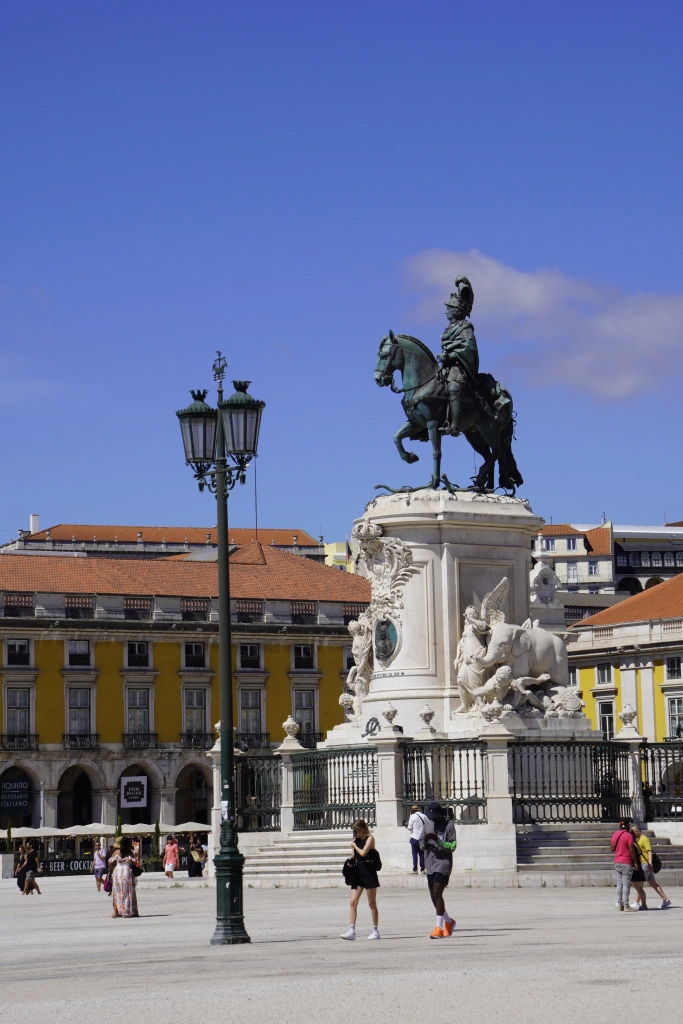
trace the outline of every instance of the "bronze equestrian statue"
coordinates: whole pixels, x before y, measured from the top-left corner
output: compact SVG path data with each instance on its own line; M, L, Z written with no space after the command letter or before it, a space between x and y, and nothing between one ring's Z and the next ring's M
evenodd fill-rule
M474 328L469 319L474 299L473 287L465 276L459 276L455 282L455 290L445 304L449 324L442 334L440 361L421 341L408 335L394 335L392 331L381 340L374 376L378 386L390 386L393 392L403 395L402 404L408 420L393 437L402 460L411 463L418 461L418 455L403 448L403 439L431 441L433 456L433 473L427 487L439 488L442 484L451 492L457 489L441 471L441 439L444 434L463 435L484 461L479 471L472 479L472 489L483 491L493 491L495 462L499 467L499 486L514 495L516 488L523 483L512 452L515 418L511 394L489 374L479 372L479 358ZM397 371L401 372L403 388L396 388L393 375ZM397 489L376 485L390 491L410 491L420 489L408 487Z

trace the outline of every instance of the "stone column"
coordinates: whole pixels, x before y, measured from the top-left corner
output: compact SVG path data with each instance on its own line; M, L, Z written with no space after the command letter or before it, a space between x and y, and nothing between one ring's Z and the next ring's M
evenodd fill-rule
M376 826L381 827L397 827L402 825L403 817L403 754L398 741L404 737L396 727L390 726L382 729L374 739L377 752Z
M631 799L631 816L634 822L643 824L646 820L646 813L642 782L641 763L641 746L645 738L637 732L634 723L637 717L637 712L627 703L618 716L622 723L622 727L614 740L627 746L629 754L629 787Z
M58 796L59 794L57 789L50 789L46 786L44 791L45 811L45 819L44 823L46 827L57 827L58 809Z
M642 719L641 724L642 734L648 742L656 742L655 686L654 681L654 664L652 658L647 656L640 657L640 684Z
M512 824L513 820L510 771L509 765L508 742L510 734L506 728L496 721L490 724L482 735L486 742L486 768L487 820L489 824Z
M99 821L104 824L113 825L117 825L117 803L118 793L117 789L107 789L103 788L100 792L100 816Z
M218 737L214 745L206 754L211 764L213 789L213 803L211 811L211 824L212 832L209 841L209 853L207 865L209 877L215 877L214 858L220 847L221 799L220 761L221 757L220 735L217 725L216 729Z
M296 738L299 729L298 725L290 715L283 725L285 732L285 738L280 746L274 752L281 757L282 765L281 787L280 828L282 833L293 831L294 827L294 811L293 794L294 790L293 767L291 759L292 753L305 752L303 747Z
M177 787L164 787L159 790L160 797L159 816L159 821L167 825L176 825L176 799Z

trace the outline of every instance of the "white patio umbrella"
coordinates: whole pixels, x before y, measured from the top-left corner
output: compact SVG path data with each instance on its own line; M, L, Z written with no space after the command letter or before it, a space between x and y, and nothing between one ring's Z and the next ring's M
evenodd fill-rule
M211 832L212 830L211 826L204 823L189 821L172 827L172 831L179 833L192 833L197 832L204 833Z

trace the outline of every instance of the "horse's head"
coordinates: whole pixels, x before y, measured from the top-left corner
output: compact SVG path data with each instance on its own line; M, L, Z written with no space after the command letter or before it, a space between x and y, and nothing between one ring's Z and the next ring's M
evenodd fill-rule
M401 368L399 356L401 350L394 334L391 330L388 335L384 336L380 343L374 374L375 382L381 387L393 385L393 375L396 370Z

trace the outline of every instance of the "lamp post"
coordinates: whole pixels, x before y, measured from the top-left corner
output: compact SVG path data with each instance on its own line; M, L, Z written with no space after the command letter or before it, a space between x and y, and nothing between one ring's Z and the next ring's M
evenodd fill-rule
M247 392L249 381L234 381L235 394L223 400L223 384L227 363L219 350L213 366L213 375L217 385L218 409L214 409L205 403L207 391L192 391L193 403L177 413L180 423L186 461L193 469L200 491L207 489L216 495L217 502L219 629L220 728L221 746L221 810L220 849L214 860L216 874L217 904L216 928L210 944L237 944L250 942L243 918L243 856L238 850L234 769L233 710L228 525L228 492L239 482L245 484L247 467L257 453L261 416L265 403L252 398Z

